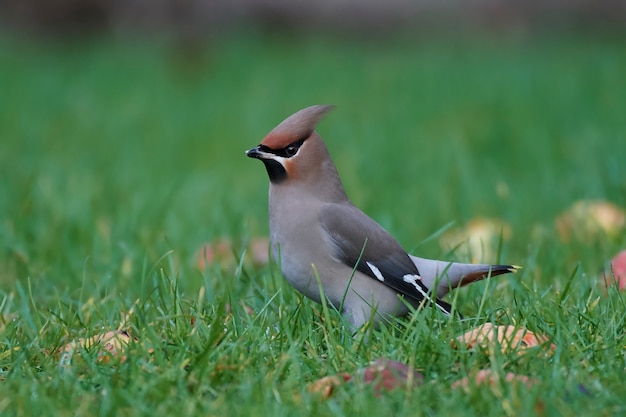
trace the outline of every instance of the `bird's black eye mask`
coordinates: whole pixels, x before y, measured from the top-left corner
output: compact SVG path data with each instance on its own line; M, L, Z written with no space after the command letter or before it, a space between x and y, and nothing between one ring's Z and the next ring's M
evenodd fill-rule
M306 139L304 138L299 140L295 141L283 148L277 149L272 149L264 145L259 145L259 150L284 158L290 158L297 154L298 151Z
M288 159L296 155L306 138L305 138L295 141L283 148L278 149L274 149L262 144L246 153L250 157L259 158L265 165L270 181L275 184L280 183L286 180L288 175L286 169L286 168L280 160L262 156L263 154L268 155L273 155L282 159Z

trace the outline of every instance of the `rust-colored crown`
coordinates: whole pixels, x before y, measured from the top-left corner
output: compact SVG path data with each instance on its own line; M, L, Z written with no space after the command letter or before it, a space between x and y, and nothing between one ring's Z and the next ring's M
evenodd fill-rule
M312 134L317 124L323 117L327 113L333 109L334 105L315 105L303 109L293 114L287 118L266 135L261 144L273 149L281 149L298 140L307 138Z

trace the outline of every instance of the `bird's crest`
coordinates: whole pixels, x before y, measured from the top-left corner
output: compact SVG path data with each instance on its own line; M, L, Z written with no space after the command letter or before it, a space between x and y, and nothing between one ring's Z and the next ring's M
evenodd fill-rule
M323 117L327 113L333 109L334 105L315 105L303 109L293 114L287 118L266 135L261 144L273 149L280 149L285 147L298 140L308 138L313 132L317 124Z

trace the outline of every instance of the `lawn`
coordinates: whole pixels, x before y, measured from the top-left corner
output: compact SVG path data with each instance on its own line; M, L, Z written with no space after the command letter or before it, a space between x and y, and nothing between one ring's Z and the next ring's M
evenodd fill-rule
M624 415L626 305L622 293L600 286L599 272L626 244L625 230L562 240L555 231L555 219L578 200L604 200L626 208L626 42L623 36L574 34L524 36L470 35L444 38L420 34L374 39L303 36L282 37L251 33L215 38L206 42L137 39L27 40L4 34L0 45L0 416L330 415ZM253 262L248 243L267 237L267 177L261 164L243 155L284 117L310 104L338 105L319 126L353 202L389 230L412 254L468 262L468 256L442 248L438 237L477 218L497 218L510 225L511 234L487 261L523 265L522 271L458 290L453 300L465 319L447 319L429 308L367 335L351 336L338 314L301 297L284 281L277 267ZM320 377L358 370L377 358L390 358L413 366L426 377L423 385L376 394L370 385L357 382L339 386L328 400L306 388ZM452 338L484 322L519 325L549 337L556 349L525 354L473 351L450 347ZM481 369L527 375L535 383L472 387L469 391L452 388L452 383ZM110 358L85 340L116 328L127 332L134 341ZM205 266L197 252L208 242L221 242L230 249Z

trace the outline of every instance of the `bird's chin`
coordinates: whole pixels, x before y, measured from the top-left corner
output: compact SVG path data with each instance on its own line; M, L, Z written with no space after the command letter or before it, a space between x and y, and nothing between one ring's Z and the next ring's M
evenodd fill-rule
M276 160L276 156L264 151L262 148L262 144L256 147L246 151L246 156L257 159L261 160L265 166L271 183L275 183L274 184L282 182L287 179L287 172L285 168L281 162Z
M275 160L271 159L262 159L260 158L264 164L268 174L271 183L275 184L283 182L287 179L287 172L284 166L279 162Z

